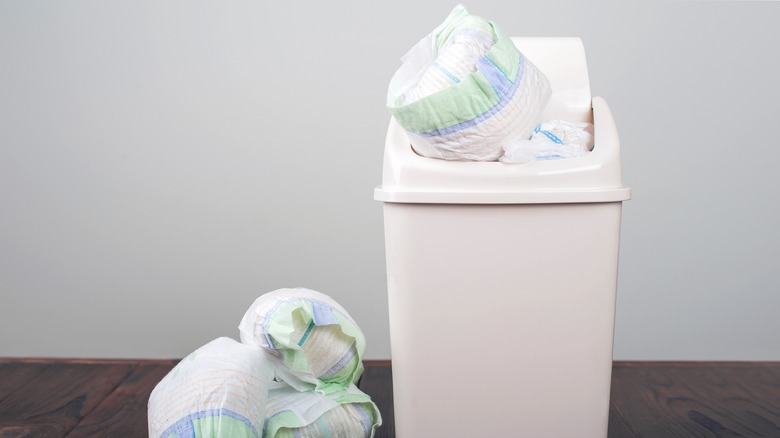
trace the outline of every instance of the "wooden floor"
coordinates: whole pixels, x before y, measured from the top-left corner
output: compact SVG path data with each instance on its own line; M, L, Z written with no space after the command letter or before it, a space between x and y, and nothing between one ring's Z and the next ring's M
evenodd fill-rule
M635 437L773 437L780 438L780 363L658 362L615 362L613 372L609 438ZM149 394L158 381L175 365L176 361L127 361L0 359L0 438L21 437L143 437L147 434L146 404ZM389 363L369 361L359 386L375 400L384 416L385 425L379 430L378 437L393 437L392 378Z

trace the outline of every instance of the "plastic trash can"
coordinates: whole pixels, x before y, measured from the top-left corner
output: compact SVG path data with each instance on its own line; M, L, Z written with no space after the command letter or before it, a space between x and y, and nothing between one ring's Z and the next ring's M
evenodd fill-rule
M631 193L622 181L619 140L611 112L603 98L591 98L584 48L579 38L513 38L517 46L548 78L554 91L543 118L594 122L595 150L583 157L515 164L495 162L452 162L421 157L414 153L404 130L391 119L386 141L382 185L375 189L375 200L383 201L396 427L398 437L607 437L621 206Z

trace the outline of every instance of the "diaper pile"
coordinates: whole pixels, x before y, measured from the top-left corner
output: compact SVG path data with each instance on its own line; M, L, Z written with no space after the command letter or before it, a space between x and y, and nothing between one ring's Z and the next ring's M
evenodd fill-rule
M312 290L299 288L276 290L257 299L245 314L240 324L241 342L226 338L219 338L198 349L180 362L154 389L148 402L149 435L156 438L191 437L330 437L370 438L381 424L381 416L375 404L355 385L363 370L362 359L365 349L365 339L362 332L343 307L326 295Z
M503 153L503 145L516 140L525 140L529 138L551 96L551 87L546 77L515 46L511 39L492 22L470 14L460 4L450 14L444 22L402 57L402 65L390 82L387 105L394 118L408 133L413 149L421 156L451 160L496 161Z

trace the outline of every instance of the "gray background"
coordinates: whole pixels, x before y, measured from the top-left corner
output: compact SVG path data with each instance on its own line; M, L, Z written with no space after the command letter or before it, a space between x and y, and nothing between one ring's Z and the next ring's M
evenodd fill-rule
M0 356L180 357L219 335L237 336L236 324L257 295L280 287L304 286L328 293L349 309L368 336L368 358L390 358L381 205L372 200L372 188L380 182L384 138L389 116L384 106L386 86L403 53L444 18L455 3L406 1L386 2L203 2L3 1L0 5ZM625 181L635 198L624 205L615 349L615 359L780 360L778 195L775 186L779 155L780 2L522 2L486 1L467 5L473 13L494 19L512 36L581 36L586 46L593 94L605 97L613 109L622 139Z

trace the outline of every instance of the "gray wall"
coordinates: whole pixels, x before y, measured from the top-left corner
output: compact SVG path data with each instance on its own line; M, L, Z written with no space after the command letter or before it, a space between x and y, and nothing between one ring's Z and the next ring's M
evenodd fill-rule
M0 3L0 356L180 357L219 335L238 336L236 327L245 309L261 292L298 284L329 293L353 313L368 335L368 358L389 358L381 205L372 200L372 188L380 182L383 141L389 116L384 107L386 86L403 53L447 15L452 1L404 2L275 2L133 1L7 1ZM622 139L625 181L635 197L624 206L615 352L616 359L780 359L778 195L774 186L780 154L780 97L779 2L656 2L584 3L485 1L468 5L473 13L493 18L513 36L581 36L586 46L593 94L605 97L614 111Z

